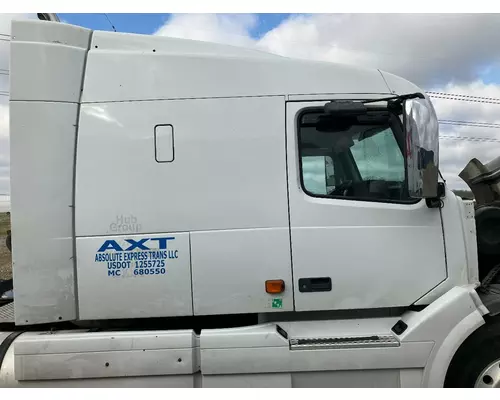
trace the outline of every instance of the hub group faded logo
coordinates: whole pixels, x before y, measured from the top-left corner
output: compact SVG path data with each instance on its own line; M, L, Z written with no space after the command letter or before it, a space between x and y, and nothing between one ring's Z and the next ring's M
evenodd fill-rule
M139 233L142 227L137 218L133 215L123 216L125 215L117 215L115 221L109 225L109 233Z

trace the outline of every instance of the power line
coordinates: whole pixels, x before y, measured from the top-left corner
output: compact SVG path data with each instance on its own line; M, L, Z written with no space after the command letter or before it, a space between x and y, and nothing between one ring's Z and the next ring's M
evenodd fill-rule
M429 96L432 98L444 99L447 100L460 101L472 103L495 104L498 105L500 104L500 99L497 101L484 100L463 98L458 97L431 95Z
M471 136L457 136L445 135L441 135L440 134L439 139L450 140L462 141L473 142L500 143L500 139L492 138L486 138Z
M500 129L500 124L496 123L481 122L465 121L444 120L440 120L438 121L440 125L450 125L461 126L478 127L496 129Z
M430 95L446 96L462 98L467 98L484 100L499 101L500 101L500 98L488 97L469 95L459 94L440 92L425 92Z

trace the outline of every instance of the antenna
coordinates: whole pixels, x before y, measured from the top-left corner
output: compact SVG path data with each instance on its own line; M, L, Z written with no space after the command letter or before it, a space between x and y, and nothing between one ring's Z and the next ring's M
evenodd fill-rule
M104 15L108 21L112 28L114 32L118 32L117 31L115 27L106 13L104 13Z

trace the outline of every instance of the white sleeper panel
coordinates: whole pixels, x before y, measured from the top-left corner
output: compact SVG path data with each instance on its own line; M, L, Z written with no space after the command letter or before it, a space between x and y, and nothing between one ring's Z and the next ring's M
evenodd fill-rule
M191 266L188 233L141 235L135 235L77 238L77 263L79 316L81 320L92 319L141 318L192 315Z
M134 233L184 232L188 231L288 227L284 122L285 118L284 101L283 97L130 102L82 105L78 138L76 189L76 236L106 235L116 233L115 224L121 217L134 219ZM172 125L175 142L175 156L172 162L156 162L155 157L155 144L154 133L156 125Z

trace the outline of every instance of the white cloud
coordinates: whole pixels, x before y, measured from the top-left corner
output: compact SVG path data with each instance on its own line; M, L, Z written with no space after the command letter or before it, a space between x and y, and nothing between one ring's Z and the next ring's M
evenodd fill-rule
M21 14L7 13L3 13L1 14L0 15L0 33L3 34L9 34L10 36L10 29L11 21L16 19L37 18L36 14Z
M354 64L384 69L407 78L424 87L452 82L469 82L477 78L477 74L500 61L500 53L492 51L485 43L494 43L500 40L500 18L494 14L322 14L292 16L257 40L250 37L250 33L257 23L255 16L243 15L188 14L172 16L156 33L160 35L244 45L254 45L264 50L288 56Z
M479 68L500 61L500 55L484 44L500 40L500 18L494 14L352 14L349 15L320 15L292 17L260 39L258 45L264 49L284 55L361 65L383 69L405 77L419 85L427 87L434 83L467 82L476 78Z
M485 85L478 78L478 72L499 67L500 53L492 51L485 43L500 41L500 18L492 14L398 14L363 14L341 15L328 15L296 16L290 18L258 39L252 39L249 34L254 22L241 16L193 15L174 16L156 34L185 38L251 46L285 56L344 63L382 69L404 77L427 89L443 92L500 98L500 84ZM465 184L457 175L471 158L476 157L486 163L500 153L500 143L478 142L442 139L440 154L442 172L452 188L465 188ZM500 105L493 105L456 101L433 99L439 119L466 121L500 122L496 112L500 109ZM460 127L447 125L442 127L443 134L454 136L469 136L500 139L500 130L481 128Z
M465 185L457 175L471 158L477 158L484 163L488 162L500 155L500 129L493 128L449 125L440 125L441 136L455 136L460 140L442 139L440 145L440 162L443 173L451 186L465 188ZM468 121L473 122L484 122L500 124L500 104L494 104L453 100L447 100L435 98L433 102L440 120ZM479 81L459 85L449 84L438 90L445 93L468 94L475 96L494 98L500 98L500 84L485 84ZM489 140L499 140L494 142Z
M500 54L484 44L500 42L500 18L494 14L449 14L445 15L389 14L322 15L296 16L290 18L258 39L252 38L250 33L257 27L258 21L256 15L245 15L186 14L172 16L155 34L252 47L288 56L331 61L380 68L404 77L427 89L480 96L500 98L500 84L485 85L478 77L478 72L498 67ZM460 188L465 184L456 176L470 158L475 157L486 163L500 153L500 143L475 142L458 140L442 140L440 156L443 173L452 187ZM494 105L434 99L439 119L488 122L500 123L500 105ZM481 128L442 126L442 134L494 138L499 138L500 130ZM6 107L0 107L0 164L8 160L8 128ZM0 33L9 31L12 14L0 14ZM0 43L0 70L8 61L8 47ZM8 182L4 169L0 166L0 193L4 191Z
M0 37L4 40L0 41L0 69L9 69L9 42L5 40L9 38L11 31L11 24L12 20L21 19L32 18L36 18L36 14L0 14ZM0 87L0 91L5 89L2 87Z
M254 44L254 40L250 36L249 32L257 25L258 21L256 15L238 14L225 15L217 14L179 14L171 17L166 24L157 30L156 35L190 39L244 46L250 46Z

